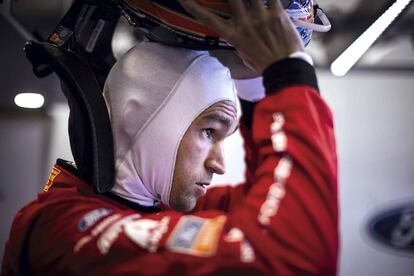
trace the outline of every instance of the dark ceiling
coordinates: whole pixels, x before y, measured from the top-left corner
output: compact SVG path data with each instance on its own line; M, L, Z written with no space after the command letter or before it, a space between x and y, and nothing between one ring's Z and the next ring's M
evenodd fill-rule
M0 32L2 39L2 43L0 43L0 73L0 82L1 86L0 109L2 111L6 111L15 109L14 98L17 93L28 92L35 92L47 95L46 99L46 103L60 99L61 101L63 99L59 92L60 87L57 78L53 75L43 79L36 78L32 72L32 68L31 64L26 58L23 49L26 40L2 17L0 15Z

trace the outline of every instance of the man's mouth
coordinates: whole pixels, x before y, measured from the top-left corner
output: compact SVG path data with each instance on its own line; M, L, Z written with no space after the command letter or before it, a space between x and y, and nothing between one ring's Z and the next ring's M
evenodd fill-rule
M207 192L207 186L210 185L210 182L197 182L196 185L200 188L197 188L198 192L197 191L198 196L204 196Z
M197 182L196 185L200 186L204 188L205 188L211 184L208 182Z

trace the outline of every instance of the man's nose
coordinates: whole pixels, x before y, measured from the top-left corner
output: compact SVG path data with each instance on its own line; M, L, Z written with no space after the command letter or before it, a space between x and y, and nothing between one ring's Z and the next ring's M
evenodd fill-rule
M224 154L224 149L222 145L222 143L216 143L211 149L209 153L209 155L206 161L206 167L209 172L215 173L221 175L225 173Z

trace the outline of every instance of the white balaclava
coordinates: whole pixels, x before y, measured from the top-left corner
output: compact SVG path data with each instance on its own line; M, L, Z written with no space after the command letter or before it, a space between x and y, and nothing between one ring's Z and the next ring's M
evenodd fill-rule
M137 45L123 56L114 66L108 76L104 90L104 96L110 113L115 149L115 183L112 192L126 199L144 206L156 206L160 201L169 206L169 200L176 158L180 142L186 131L194 120L206 109L219 101L230 100L236 104L236 96L234 86L227 69L205 52L170 47L154 43L146 42Z

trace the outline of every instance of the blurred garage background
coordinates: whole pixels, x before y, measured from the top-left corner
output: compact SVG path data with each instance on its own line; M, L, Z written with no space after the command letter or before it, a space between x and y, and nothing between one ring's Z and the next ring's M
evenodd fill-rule
M356 0L338 1L318 0L320 6L325 10L333 25L331 32L324 34L316 34L307 50L315 59L322 94L333 110L335 120L340 171L340 204L341 242L340 275L414 275L414 6L410 0ZM67 120L69 111L58 80L55 74L41 80L35 77L23 51L24 44L28 39L43 40L48 36L70 6L72 0L0 0L0 94L0 259L2 255L12 219L19 209L39 193L47 179L52 165L57 157L72 160L67 133ZM236 134L231 138L226 149L227 174L214 179L216 183L237 183L243 180L241 138ZM112 46L116 56L122 55L138 38L124 20L120 19ZM38 93L44 97L44 104L39 108L23 108L16 105L15 98L18 93ZM362 42L367 36L366 30L374 31L379 29L382 21L385 32L378 32L379 37L373 45ZM347 50L355 41L359 41L356 47ZM354 65L348 73L346 68L355 63Z

